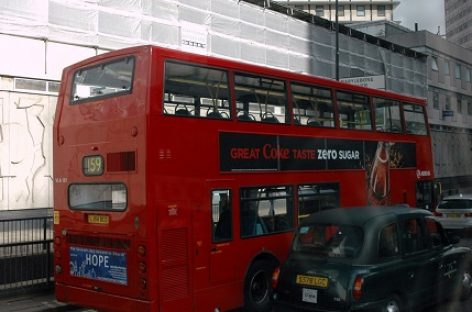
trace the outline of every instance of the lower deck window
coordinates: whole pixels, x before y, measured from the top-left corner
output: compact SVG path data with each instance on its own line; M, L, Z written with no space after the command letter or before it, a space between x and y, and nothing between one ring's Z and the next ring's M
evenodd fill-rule
M127 191L126 186L122 183L104 183L102 184L70 184L68 191L68 195L69 205L71 209L82 210L93 210L116 211L122 211L126 209L127 203Z
M339 183L322 183L320 184L314 184L298 185L298 202L299 207L298 216L299 220L303 219L313 213L325 210L334 208L339 207Z
M272 186L270 187L242 188L240 196L240 225L241 237L249 237L287 231L293 228L293 202L292 187L288 186Z

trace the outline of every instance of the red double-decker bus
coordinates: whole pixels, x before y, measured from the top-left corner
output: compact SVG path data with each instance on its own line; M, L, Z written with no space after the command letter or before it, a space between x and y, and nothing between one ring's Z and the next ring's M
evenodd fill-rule
M286 258L293 230L300 219L314 212L338 206L401 204L431 208L434 200L431 146L424 100L294 73L152 46L142 46L115 51L85 60L64 69L54 126L54 245L56 296L61 301L109 311L223 311L244 306L248 311L269 311L271 304L270 278L274 267Z

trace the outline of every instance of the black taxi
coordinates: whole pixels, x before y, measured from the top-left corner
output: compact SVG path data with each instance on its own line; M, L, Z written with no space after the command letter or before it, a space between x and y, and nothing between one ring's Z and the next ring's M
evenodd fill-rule
M375 207L339 208L316 213L305 219L298 227L288 260L274 272L273 278L275 311L400 311L432 305L447 298L456 297L466 300L471 294L471 249L452 245L439 223L425 210L398 206L394 207Z

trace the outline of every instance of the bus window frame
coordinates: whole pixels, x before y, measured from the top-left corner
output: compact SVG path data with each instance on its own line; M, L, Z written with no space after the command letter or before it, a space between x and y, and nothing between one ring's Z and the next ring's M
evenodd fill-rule
M235 104L233 99L232 84L233 83L231 77L233 74L230 69L222 66L213 66L196 62L188 62L171 58L165 58L163 61L163 72L162 95L162 115L169 117L183 117L203 119L229 121L233 120L233 108ZM200 111L199 115L195 115L195 108L197 107L197 103L190 103L189 105L194 110L188 110L185 104L176 104L174 108L175 109L180 105L184 105L186 110L188 111L188 114L179 114L174 111L174 113L168 113L166 110L166 95L171 93L166 92L167 72L167 64L173 64L200 68L217 71L224 73L226 78L227 100L229 107L227 108L221 107L219 113L222 110L227 110L229 117L212 117L207 113L202 115L201 107L207 108L207 107L207 105L198 104ZM207 109L212 109L210 105ZM216 101L218 101L217 97Z
M239 225L238 223L240 239L247 239L279 234L293 231L296 226L295 216L296 212L296 196L295 191L296 185L290 184L279 184L275 185L267 185L245 186L239 186L239 207L238 211ZM275 230L276 224L273 225L274 230L270 231L267 227L266 221L264 218L270 217L270 215L266 216L259 216L260 206L257 206L256 215L255 214L256 219L254 224L257 230L257 223L260 222L262 233L252 232L252 234L244 234L243 227L243 215L242 202L253 202L270 201L276 199L285 199L285 203L286 213L281 215L286 217L286 221L288 222L288 228L280 230ZM254 198L248 197L243 198L242 191L245 190L256 190L258 195L260 195L262 190L265 192L270 189L272 193L275 189L283 187L287 196L255 197ZM277 215L274 210L274 222Z
M336 129L343 130L363 131L368 132L375 132L374 126L375 122L373 118L372 95L368 93L364 93L357 91L349 90L338 88L334 88L334 96L336 108ZM356 120L346 122L341 119L343 109L341 109L340 101L348 103L351 105L357 106L361 105L368 108L369 112L368 116L369 118L369 123L359 124L360 125L370 125L370 128L358 128ZM340 97L337 95L341 93L342 94L350 94L352 97L352 101L340 100ZM354 96L362 96L366 98L366 103L355 102L354 100ZM346 126L342 126L345 122L348 125L353 124L357 126L353 128ZM355 110L353 115L355 119L357 111L358 112L363 110Z
M426 106L415 103L403 101L401 101L401 108L403 124L403 133L407 135L429 136L430 136L428 120L427 119L426 110ZM406 105L414 107L418 107L421 109L421 113L418 113L419 116L421 114L423 118L422 123L424 127L424 133L419 132L415 132L414 130L409 131L407 116L405 112L414 113L417 111L407 110L405 108Z
M310 186L319 186L319 191L328 189L322 187L334 186L337 188L330 188L335 190L336 202L334 206L325 206L324 209L320 209L312 213L314 213L335 208L340 207L341 199L341 183L338 181L323 181L321 182L314 182L300 183L295 186L296 200L296 212L295 217L298 221L298 223L305 218L311 214L301 214L301 207L300 202L301 202L300 198L307 197L311 195L303 195L300 193L301 187ZM312 196L318 195L323 196L320 191Z
M325 128L332 129L337 129L337 122L336 124L337 117L337 104L336 100L334 96L333 88L326 86L321 86L311 83L295 81L290 80L288 86L289 94L290 101L289 102L291 118L293 119L293 123L298 126L315 127ZM296 103L295 95L301 96L303 95L299 92L294 91L293 85L300 87L310 88L310 92L314 89L329 91L330 95L329 98L331 102L332 113L332 118L328 121L328 119L321 116L318 119L332 123L332 125L316 124L310 124L310 119L315 116L310 116L305 124L299 120L300 114L295 114L295 109L301 110ZM314 98L321 98L321 96L311 94L310 96ZM308 110L304 108L305 112ZM312 102L311 98L309 101ZM324 99L328 99L327 97Z
M67 190L67 196L68 208L71 210L75 211L79 211L85 213L92 211L93 212L98 211L110 213L113 212L123 212L127 210L129 206L129 190L127 185L123 182L118 182L114 181L116 182L111 182L107 183L103 182L87 182L83 183L83 182L72 183L68 185ZM78 208L72 207L70 200L70 190L72 186L79 186L81 185L87 185L91 186L96 185L120 185L124 186L124 190L126 191L126 203L123 209L102 209L96 208L98 209L86 208Z
M233 193L232 189L228 188L219 188L213 189L210 192L211 217L212 241L213 244L217 244L229 242L234 240L234 216L233 197ZM219 212L218 217L218 221L214 222L213 215L215 213L213 204L214 206L213 198L215 193L223 193L227 192L228 197L226 199L226 210L222 212L218 211ZM218 238L216 234L218 226L222 219L222 217L225 211L229 213L229 237ZM218 204L218 210L220 207L220 201Z
M375 127L375 131L386 134L404 134L403 117L403 109L402 111L403 102L390 97L370 96L372 104L373 120ZM378 129L379 125L377 123L377 104L376 99L378 100L385 101L382 103L390 102L389 107L398 107L399 127L398 131L392 131L392 127L388 129ZM394 103L396 105L390 105ZM392 118L388 120L393 120ZM382 107L385 108L386 106Z
M82 104L88 102L92 102L101 100L125 95L129 95L133 93L135 80L136 70L136 54L130 54L126 56L121 56L113 59L106 62L101 62L94 64L90 66L85 66L81 68L75 70L72 75L69 100L69 105L75 105ZM131 74L130 88L127 90L106 94L99 96L88 97L83 99L74 100L74 98L76 75L79 72L90 69L95 69L93 68L104 66L115 63L125 60L126 59L130 59L133 63Z
M264 74L265 73L236 70L232 72L231 88L234 96L234 108L236 112L235 120L246 122L252 122L264 124L291 125L293 116L291 111L290 84L289 79L281 77ZM241 109L238 108L238 103L244 104L244 102L238 102L238 92L242 92L238 88L250 88L250 85L237 84L237 76L245 77L251 79L266 79L283 83L283 89L279 90L271 88L264 88L260 86L254 87L252 88L260 88L257 90L269 90L273 92L279 92L284 95L283 104L285 105L277 105L258 103L261 109L257 112L252 113L250 109L250 102L247 103L247 112L245 106ZM274 112L267 110L263 113L262 108L264 105L268 105L276 107L283 107L284 111L283 120L279 120ZM259 120L255 115L259 114ZM240 118L243 116L247 117L249 118Z

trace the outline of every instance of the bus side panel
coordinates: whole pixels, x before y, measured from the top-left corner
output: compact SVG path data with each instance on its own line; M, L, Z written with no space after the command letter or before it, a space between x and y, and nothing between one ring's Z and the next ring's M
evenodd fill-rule
M412 169L390 169L390 199L389 204L407 204L411 207L415 207L416 203L416 169L414 168Z
M159 252L158 263L160 277L158 286L160 301L160 311L192 311L192 289L190 265L192 258L190 224L190 220L188 210L188 204L178 201L162 202L158 204L159 217L158 222L158 239L156 243L156 248Z

